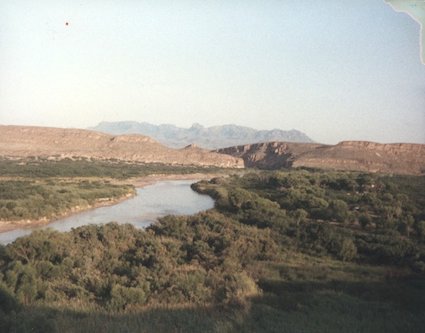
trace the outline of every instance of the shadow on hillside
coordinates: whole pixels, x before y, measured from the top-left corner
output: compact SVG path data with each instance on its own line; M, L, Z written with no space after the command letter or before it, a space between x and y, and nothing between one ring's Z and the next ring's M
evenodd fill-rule
M227 310L208 307L164 308L154 308L126 313L116 313L110 314L102 312L92 311L59 310L49 307L36 306L23 308L19 311L12 311L2 316L0 311L0 332L38 332L42 333L55 332L85 332L89 333L124 332L234 332L236 327L233 322L237 316L238 309Z
M59 310L48 307L22 307L13 299L0 295L0 307L8 314L0 314L0 332L88 332L92 333L117 332L235 332L342 332L422 332L425 319L425 280L411 280L377 283L347 282L338 281L332 282L287 282L280 280L269 280L259 282L264 292L261 296L253 297L245 304L236 304L223 307L181 307L153 308L142 310L135 310L130 313L116 313L112 314L84 311Z
M317 281L300 281L262 280L259 284L265 295L272 295L272 297L284 300L290 299L294 302L285 302L283 309L288 310L295 310L298 308L293 304L305 302L310 302L313 297L321 298L325 295L332 294L349 296L357 299L363 302L375 302L390 304L401 311L414 312L425 312L425 279L404 279L385 282L376 282L330 281L323 282ZM263 299L269 297L262 295Z

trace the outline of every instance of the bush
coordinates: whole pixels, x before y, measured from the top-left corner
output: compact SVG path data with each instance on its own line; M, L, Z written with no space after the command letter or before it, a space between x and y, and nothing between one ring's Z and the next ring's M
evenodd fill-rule
M357 248L354 243L351 239L344 239L342 242L340 251L339 252L338 256L341 260L346 261L350 261L356 258L357 256Z
M126 287L119 285L114 285L111 289L110 293L110 297L108 305L108 308L116 311L123 310L127 307L131 305L141 305L146 304L147 296L144 290L140 288L134 287Z

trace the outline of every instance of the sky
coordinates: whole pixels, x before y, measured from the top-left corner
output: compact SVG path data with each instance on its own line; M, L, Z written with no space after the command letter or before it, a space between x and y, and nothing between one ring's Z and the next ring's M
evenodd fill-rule
M405 13L397 12L382 0L235 0L125 1L97 0L86 1L70 0L0 0L0 124L87 128L103 121L144 121L156 124L167 123L189 128L193 122L211 126L231 123L261 129L299 129L318 142L333 144L343 140L368 140L387 143L394 142L425 143L425 67L420 58L420 25Z

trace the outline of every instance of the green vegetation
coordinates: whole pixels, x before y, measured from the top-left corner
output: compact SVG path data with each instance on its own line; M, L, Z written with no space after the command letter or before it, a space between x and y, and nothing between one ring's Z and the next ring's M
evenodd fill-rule
M134 192L133 186L112 184L116 178L121 181L134 177L141 177L153 174L180 174L230 172L229 171L214 167L181 166L177 165L130 163L117 160L102 161L79 158L73 159L60 159L52 160L34 157L13 160L0 157L0 220L14 221L23 220L34 220L44 218L51 219L67 213L76 207L82 209L90 207L100 200L105 202L108 198L113 200Z
M45 218L49 219L60 216L65 213L70 211L75 208L87 208L102 200L106 202L114 199L123 197L134 192L134 188L129 185L115 185L101 180L95 181L84 180L80 181L75 180L69 181L40 180L6 180L0 181L0 224L2 220L12 221L29 219L31 220Z
M216 201L215 209L192 216L163 218L146 230L138 230L128 225L84 226L67 233L40 231L0 248L0 331L17 332L261 332L422 332L425 319L425 198L423 177L394 177L355 173L302 171L263 172L199 182L192 187L199 192L211 195Z
M202 173L214 173L224 170L216 167L183 166L152 163L148 164L140 163L128 163L118 160L110 160L106 161L100 160L81 159L81 158L73 160L69 158L63 159L51 160L39 158L32 158L13 160L0 158L0 174L4 177L24 177L37 178L60 177L104 177L122 179L127 179L133 177L140 177L152 174L179 174Z

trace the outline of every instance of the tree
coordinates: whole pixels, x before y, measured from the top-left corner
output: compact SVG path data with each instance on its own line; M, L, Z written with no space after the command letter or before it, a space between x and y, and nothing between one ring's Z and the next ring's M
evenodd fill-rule
M341 248L338 255L341 260L345 261L349 261L354 259L357 255L357 248L353 241L351 239L347 238L342 241Z
M329 207L331 211L332 216L330 216L339 222L345 223L348 217L349 209L348 211L348 206L344 201L340 200L332 200L330 203Z

